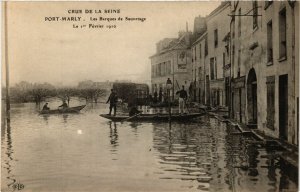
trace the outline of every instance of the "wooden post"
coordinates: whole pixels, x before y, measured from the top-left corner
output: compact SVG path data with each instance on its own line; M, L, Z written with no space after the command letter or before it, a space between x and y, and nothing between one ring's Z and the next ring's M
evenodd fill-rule
M4 26L5 32L4 30L5 48L5 65L6 71L5 69L6 75L5 73L6 79L6 113L7 121L9 124L10 120L10 104L9 87L9 67L8 50L8 32L7 25L8 27L7 20L7 1L4 1Z

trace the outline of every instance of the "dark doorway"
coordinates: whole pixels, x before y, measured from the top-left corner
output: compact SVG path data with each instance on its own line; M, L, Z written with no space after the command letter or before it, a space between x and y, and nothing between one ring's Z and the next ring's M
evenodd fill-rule
M288 132L288 75L282 75L280 76L279 77L279 135L281 139L287 140Z
M201 103L202 103L201 100L201 88L199 88L198 90L198 94L199 98L198 96L198 102Z
M299 134L299 97L297 97L297 147L299 144L298 138Z
M239 119L241 123L242 121L242 99L241 92L241 88L239 88Z
M231 117L234 118L235 118L235 114L234 116L235 113L234 106L234 92L232 92L231 97Z
M228 105L230 102L230 94L229 96L230 92L229 77L226 77L225 80L225 106L229 106Z
M247 81L247 100L248 118L248 123L251 124L257 124L257 81L256 74L254 68L253 68L249 71Z
M210 84L209 75L206 75L206 104L209 105L210 105Z

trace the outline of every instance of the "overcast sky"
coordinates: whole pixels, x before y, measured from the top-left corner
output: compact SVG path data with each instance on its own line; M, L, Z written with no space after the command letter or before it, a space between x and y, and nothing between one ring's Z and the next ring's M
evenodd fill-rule
M110 81L119 80L145 81L150 80L150 61L149 57L155 53L155 44L160 40L167 37L177 37L178 31L186 29L186 22L188 22L189 31L193 29L193 25L194 17L207 15L221 3L213 0L213 2L91 2L18 2L8 3L8 48L10 72L10 80L12 85L23 80L31 82L49 82L53 84L74 85L83 80L103 81L110 80ZM116 22L89 22L90 16L98 18L101 17L137 17L146 18L146 21ZM77 29L73 28L73 24L97 24L103 24L104 28L108 24L117 25L117 29L93 29L89 28ZM81 21L70 22L56 21L45 21L45 17L81 17ZM102 13L84 14L69 14L68 11L73 9L85 11L85 9L98 10L102 10ZM120 9L120 13L110 14L104 14L103 9Z

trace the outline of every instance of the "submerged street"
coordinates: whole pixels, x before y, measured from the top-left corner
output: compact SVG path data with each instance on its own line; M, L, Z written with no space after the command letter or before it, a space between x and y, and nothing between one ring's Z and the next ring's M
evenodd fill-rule
M187 123L156 123L112 122L99 116L100 113L107 113L107 105L90 103L78 114L50 115L39 115L35 103L12 105L10 127L2 126L1 144L2 148L2 181L2 191L117 191L240 191L281 191L285 189L289 191L297 191L296 169L286 168L285 163L278 159L271 158L274 151L266 149L252 137L242 135L233 127L208 116L204 116ZM57 106L55 102L49 105Z

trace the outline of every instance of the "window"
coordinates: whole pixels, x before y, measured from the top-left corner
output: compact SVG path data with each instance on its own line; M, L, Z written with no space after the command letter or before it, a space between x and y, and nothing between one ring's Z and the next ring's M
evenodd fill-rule
M194 50L193 52L194 49L192 47L192 62L194 62Z
M171 74L171 61L168 61L167 65L168 67L167 66L168 70L168 74Z
M200 43L199 54L200 52L200 60L202 57L202 52L201 54L202 50L202 47Z
M214 32L214 43L215 49L218 45L218 29L215 29Z
M198 77L200 81L201 79L201 67L198 67Z
M192 68L192 80L194 77L194 70Z
M265 1L265 5L264 9L266 9L274 2L271 0L267 0L269 1Z
M257 1L253 1L253 29L256 29L258 26L258 6Z
M273 130L276 128L274 128L274 124L275 104L275 76L271 76L267 77L266 83L267 85L267 127Z
M241 35L241 20L242 16L239 16L238 19L238 37L242 36ZM241 7L238 12L239 15L241 15Z
M216 65L216 58L214 57L212 58L210 58L210 70L211 80L216 79L217 78L216 73L217 72Z
M207 35L205 38L205 56L209 55L208 54L208 44Z
M197 59L197 48L196 50L197 45L195 45L195 50L194 48L195 54L195 62Z
M273 61L273 51L272 36L272 21L270 21L269 23L268 21L267 28L267 61L268 63L272 63Z
M223 71L222 69L223 73L223 77L225 77L225 66L226 64L225 59L226 61L225 51L223 54Z
M236 38L235 37L235 16L233 16L232 19L232 39Z
M284 8L281 12L280 10L279 17L279 44L280 42L279 47L279 59L285 59L286 57L287 50L286 49L286 11Z
M240 77L240 73L241 61L241 51L239 48L238 53L238 69L237 76Z
M214 58L210 58L210 70L211 80L215 79L214 78Z
M232 68L235 69L235 46L233 43L232 48L232 56L231 59L232 57L231 62ZM233 73L232 75L234 75ZM233 69L233 71L234 71L234 70Z
M215 77L217 80L217 58L215 56Z
M158 75L161 76L162 74L162 64L160 63L158 67Z
M151 77L154 77L154 68L152 64L151 67Z
M235 59L235 45L232 45L232 59L233 57L232 61L236 60Z

